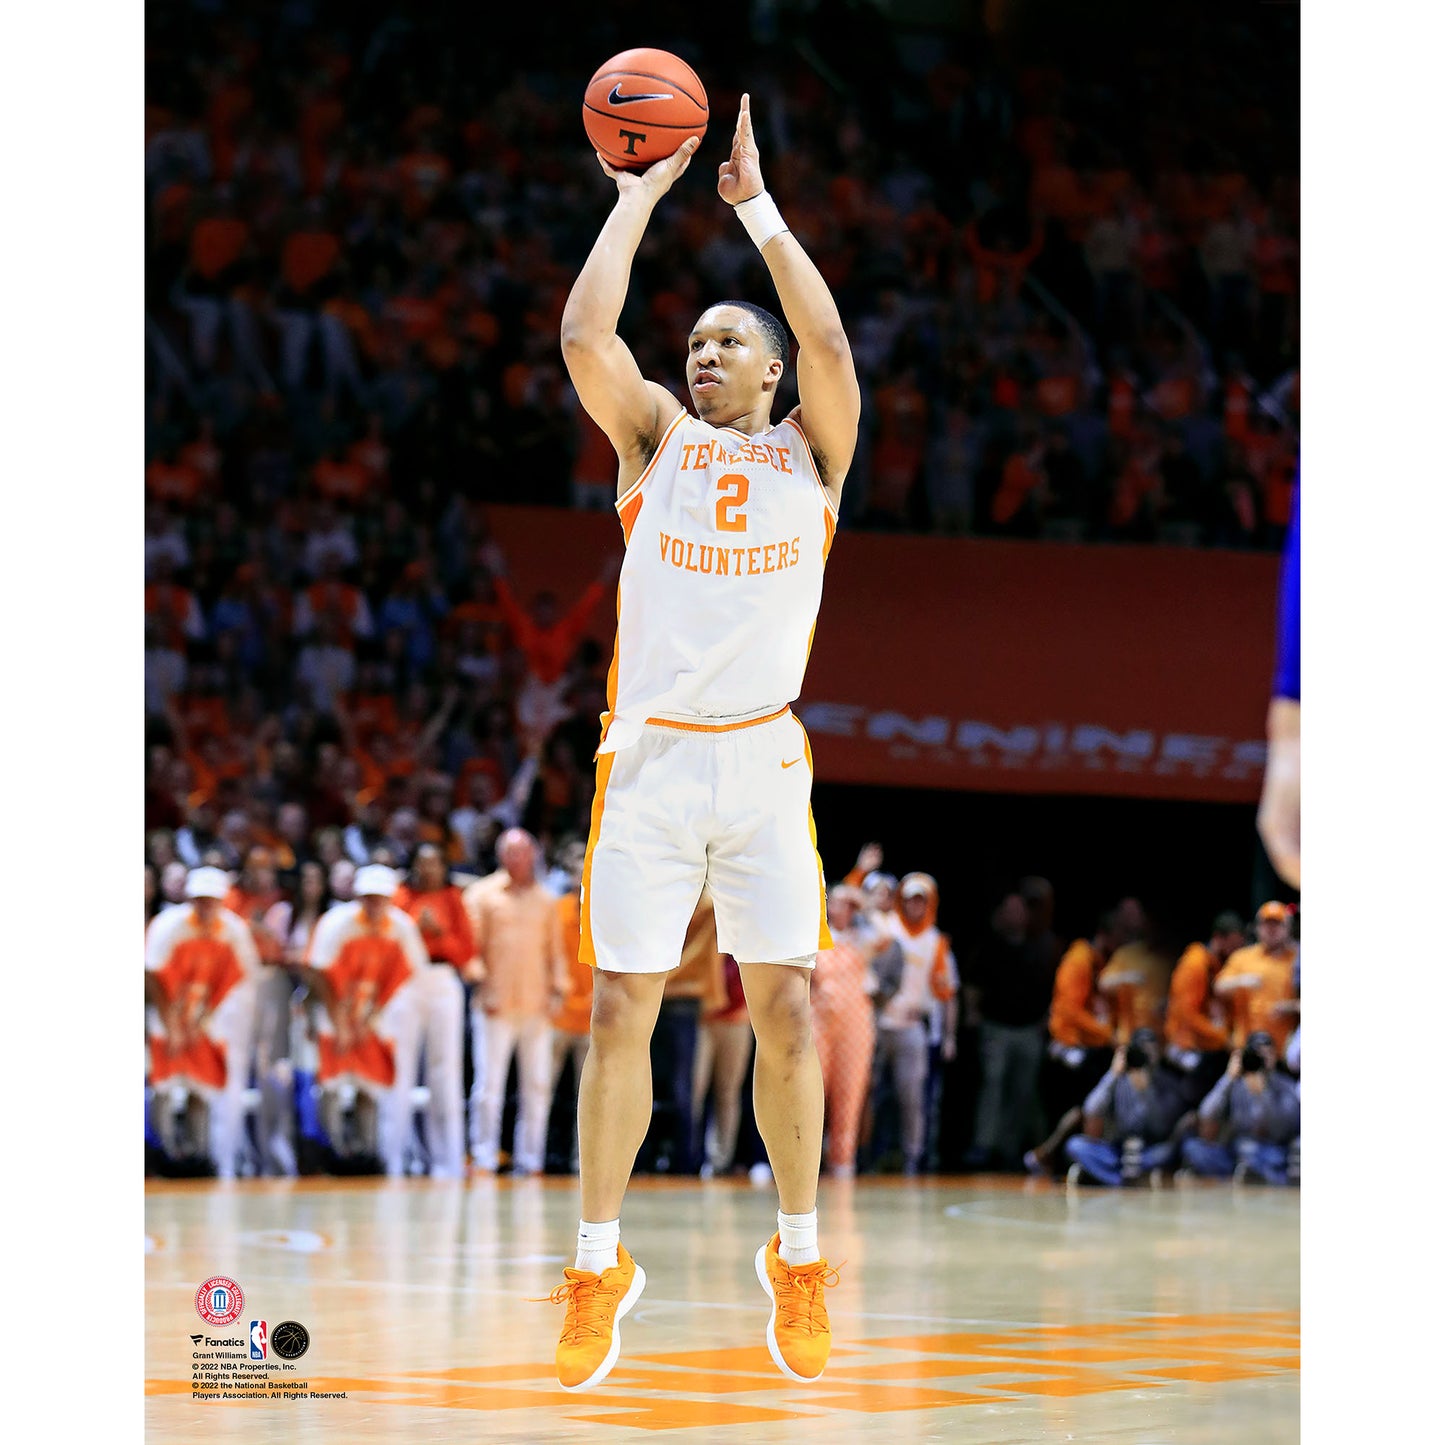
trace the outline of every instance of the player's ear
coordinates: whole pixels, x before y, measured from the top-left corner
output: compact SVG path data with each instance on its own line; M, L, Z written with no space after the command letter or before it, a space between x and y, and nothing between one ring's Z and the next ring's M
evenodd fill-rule
M766 384L775 388L784 373L785 367L784 362L779 358L775 357L770 360L765 375Z

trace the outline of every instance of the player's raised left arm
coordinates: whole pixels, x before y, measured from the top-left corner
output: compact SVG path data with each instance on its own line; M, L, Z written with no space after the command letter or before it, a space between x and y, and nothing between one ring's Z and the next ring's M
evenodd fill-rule
M788 324L799 345L798 376L800 403L794 414L811 444L824 484L836 506L856 446L861 399L851 351L835 301L825 281L797 238L786 230L774 204L766 194L751 120L749 95L743 95L730 158L719 167L718 191L723 200L735 207L767 264Z

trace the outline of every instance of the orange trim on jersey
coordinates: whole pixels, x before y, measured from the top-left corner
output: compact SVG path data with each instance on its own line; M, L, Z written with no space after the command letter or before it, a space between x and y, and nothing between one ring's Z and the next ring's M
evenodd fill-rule
M629 543L634 524L643 502L643 498L640 492L634 492L628 502L618 508L620 520L624 534L624 543Z
M606 681L606 695L607 709L600 719L601 733L599 741L605 740L607 730L615 713L620 645L620 619L621 593L619 580L617 591L616 611L619 624L614 636L614 650Z
M827 920L826 899L826 884L822 862L817 849L817 832L810 801L808 810L809 822L809 833L818 867L820 916L819 927L819 951L831 949L834 943ZM803 723L795 717L803 734L806 764L811 778L814 771L810 742Z
M689 415L685 410L681 410L663 434L651 459L637 479L617 501L615 505L620 515L623 508L640 489L648 477L656 467L673 432Z
M836 519L830 507L825 513L825 539L823 547L823 558L826 562L836 534Z
M646 721L647 725L692 732L709 733L721 733L748 728L772 721L790 712L789 706L785 706L774 713L754 719L716 725L687 723L650 716Z
M596 786L592 807L589 834L584 860L579 916L579 962L595 968L597 963L591 924L592 867L594 850L599 837L605 803L605 794L616 753L602 754L597 763Z
M799 424L791 417L786 417L782 420L793 427L798 433L803 442L804 452L811 471L819 488L828 511L835 526L838 514L826 487L822 482L807 436ZM832 534L830 529L829 535L830 543Z

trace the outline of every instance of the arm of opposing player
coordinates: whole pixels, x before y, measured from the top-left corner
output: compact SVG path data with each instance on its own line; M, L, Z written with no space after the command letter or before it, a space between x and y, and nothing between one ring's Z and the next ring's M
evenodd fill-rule
M584 408L610 440L623 462L650 454L658 436L682 408L662 386L645 381L632 354L616 331L626 297L633 259L655 204L686 168L698 142L690 139L675 153L638 176L615 171L599 158L605 172L618 182L619 195L569 295L562 318L561 341L565 365Z

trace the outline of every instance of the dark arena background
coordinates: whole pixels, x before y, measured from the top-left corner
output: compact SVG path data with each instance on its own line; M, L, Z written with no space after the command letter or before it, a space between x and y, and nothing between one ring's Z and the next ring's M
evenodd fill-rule
M670 1431L687 1440L1296 1440L1299 1427L1299 895L1273 869L1258 835L1282 563L1299 489L1300 12L1296 5L750 0L722 10L615 3L510 9L388 0L155 0L145 9L145 823L147 985L147 1438L633 1441ZM671 997L653 1044L654 1116L621 1221L650 1278L611 1377L593 1394L564 1395L552 1371L559 1313L541 1302L573 1259L576 1091L592 986L572 960L561 1012L534 1000L546 1096L540 1157L522 1147L536 1085L526 1042L483 1107L489 993L470 926L509 827L537 840L537 878L573 920L616 622L616 454L577 402L558 345L563 305L617 193L585 142L581 95L604 60L635 45L671 50L699 74L711 109L700 152L649 222L618 328L645 375L685 398L686 337L704 308L732 296L782 311L761 257L714 188L746 90L769 191L836 297L862 388L862 419L797 715L811 740L818 849L828 886L930 874L953 982L930 1008L927 1077L919 1100L855 1037L835 1041L861 1083L856 1152L826 1160L818 1198L821 1248L839 1268L828 1375L805 1387L773 1370L751 1260L777 1205L744 1068L704 1070L731 1022L721 971ZM325 995L306 965L313 924L374 864L393 868L413 917L454 897L460 923L422 927L455 996L406 1088L407 1144L388 1170L367 1091L328 1076ZM177 997L156 924L214 868L266 979L241 1032L188 1035L187 1067L174 1064ZM1259 1028L1277 1036L1266 1071L1295 1102L1274 1169L1255 1160L1256 1138L1198 1113L1211 1085ZM1141 1170L1137 1141L1111 1117L1068 1117L1142 1025L1179 1105ZM1198 1004L1220 1035L1205 1049L1167 1000L1182 957L1226 934ZM1079 1037L1059 1000L1099 934L1082 1002L1103 1032ZM234 1323L207 1323L196 1291L219 1276L245 1294ZM459 1168L447 1166L436 1102L446 1092L466 1133ZM1118 1145L1114 1181L1081 1167L1091 1136ZM283 1368L277 1327L303 1324L308 1352ZM924 1146L909 1155L909 1108L923 1109ZM1242 989L1209 983L1236 952ZM790 364L773 419L798 402ZM1124 985L1095 987L1112 956Z

